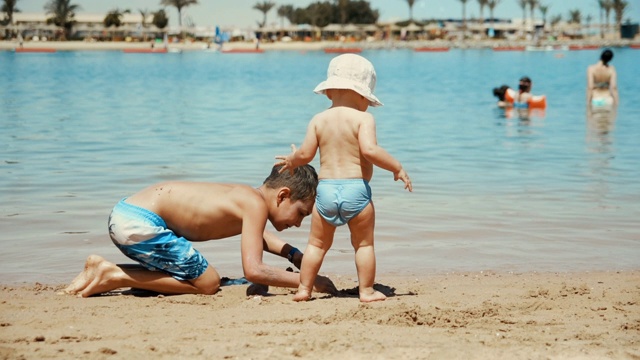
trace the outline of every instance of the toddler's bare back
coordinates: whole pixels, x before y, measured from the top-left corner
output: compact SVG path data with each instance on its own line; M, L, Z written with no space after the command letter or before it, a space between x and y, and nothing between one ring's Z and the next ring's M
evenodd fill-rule
M366 131L370 126L373 130L373 138L375 142L375 126L373 116L369 113L360 111L347 107L334 107L316 115L312 120L310 125L314 128L320 151L320 165L319 179L363 178L368 181L371 179L373 170L371 163L363 157L361 152L362 136L366 136L371 131Z

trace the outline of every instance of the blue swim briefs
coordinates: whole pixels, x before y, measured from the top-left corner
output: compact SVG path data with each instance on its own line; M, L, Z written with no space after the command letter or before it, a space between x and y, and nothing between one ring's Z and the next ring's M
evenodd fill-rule
M345 224L351 219L360 213L371 201L371 189L367 181L363 179L321 179L317 187L316 206L319 213L326 221L335 226L340 226Z
M191 242L183 237L179 237L171 230L167 228L163 219L156 214L146 209L127 203L122 199L114 208L109 218L109 233L112 240L124 255L136 261L149 270L154 271L162 271L179 280L191 280L200 277L208 267L208 262L198 251L193 248Z

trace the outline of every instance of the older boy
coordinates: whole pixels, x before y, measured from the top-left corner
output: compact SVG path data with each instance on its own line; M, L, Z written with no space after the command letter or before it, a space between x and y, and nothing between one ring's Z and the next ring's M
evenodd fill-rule
M309 163L315 156L317 149L320 150L320 173L316 205L313 209L309 242L302 262L299 289L293 300L304 301L310 299L313 285L325 255L332 244L336 226L348 224L354 250L359 283L359 296L361 302L384 300L385 295L373 289L376 265L374 249L374 234L375 214L369 182L373 174L373 164L393 173L394 179L403 181L407 190L412 191L412 184L401 164L377 143L374 117L366 111L369 106L383 105L373 93L376 80L376 74L372 64L363 57L346 53L335 58L330 62L326 80L319 84L313 92L324 94L333 102L330 108L314 116L308 126L306 135L299 150L292 145L293 152L287 156L276 156L280 161L275 165L282 165L281 171L292 171L301 165Z
M292 263L299 265L303 254L264 229L268 219L278 231L294 226L299 227L304 217L310 214L313 207L317 183L317 175L312 166L299 168L294 174L283 176L274 165L269 176L259 188L236 184L183 182L167 182L153 185L119 202L114 208L109 218L109 233L114 244L128 257L138 262L143 266L120 266L109 262L97 255L88 256L84 269L64 291L86 297L123 287L133 287L168 294L214 294L220 288L220 275L194 247L190 243L241 235L241 249L243 272L248 281L259 284L286 287L297 287L299 283L299 274L266 265L262 260L263 250L289 258ZM322 278L315 283L318 291L335 293L335 288L329 279Z

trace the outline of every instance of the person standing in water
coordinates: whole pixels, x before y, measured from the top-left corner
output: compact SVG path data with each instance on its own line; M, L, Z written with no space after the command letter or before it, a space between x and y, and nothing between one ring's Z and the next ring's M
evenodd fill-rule
M597 108L617 105L619 101L617 86L617 75L614 66L609 64L613 57L613 52L607 49L602 52L599 62L588 67L587 74L587 103L590 108Z

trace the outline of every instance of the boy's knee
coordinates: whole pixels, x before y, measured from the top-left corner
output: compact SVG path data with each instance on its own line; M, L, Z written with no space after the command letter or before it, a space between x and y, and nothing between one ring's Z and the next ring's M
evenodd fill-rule
M204 286L199 287L199 290L200 288L202 294L207 295L212 295L218 292L220 288L220 282L216 282L218 283L205 284Z
M199 293L206 295L211 295L216 293L220 289L221 281L220 277L216 271L212 268L210 268L192 284L197 288Z

